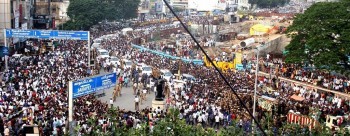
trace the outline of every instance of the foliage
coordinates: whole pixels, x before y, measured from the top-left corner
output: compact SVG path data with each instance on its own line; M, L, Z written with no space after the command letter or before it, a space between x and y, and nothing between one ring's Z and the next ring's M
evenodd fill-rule
M219 136L228 136L239 135L243 135L243 130L235 126L231 126L227 127L221 130L219 134Z
M128 19L137 17L137 10L140 0L70 0L70 3L67 10L67 15L69 16L70 20L64 24L64 29L69 30L78 30L76 29L88 30L91 26L96 24L104 20L109 20Z
M290 2L290 0L249 0L248 2L253 5L255 5L256 4L258 8L272 8L285 5L286 4Z
M103 132L101 125L96 125L98 118L92 117L87 121L89 126L93 126L92 133L88 135L97 136L164 136L214 136L216 135L221 136L248 135L242 130L244 129L237 127L237 123L234 119L231 126L224 127L218 132L211 128L204 128L200 125L194 126L186 124L185 121L178 118L180 113L179 109L169 109L169 111L165 118L158 121L154 124L154 127L152 132L149 131L149 127L147 123L143 123L139 129L131 128L129 129L124 126L126 125L118 125L119 120L117 120L118 110L113 108L106 112L105 116L112 120L112 125L107 132ZM319 126L314 129L310 130L306 127L302 127L296 124L283 124L283 126L278 126L274 126L269 124L271 118L271 114L266 114L266 121L259 122L264 128L267 135L288 135L286 136L294 135L307 136L312 135L327 136L331 136L333 133L325 126ZM337 134L341 135L344 134L349 134L341 131ZM277 127L280 129L273 132L273 128L275 128ZM258 129L255 135L259 135L260 133ZM77 125L76 131L82 127L78 126Z
M329 70L336 70L345 69L349 70L348 60L347 55L349 55L350 49L350 3L340 2L336 2L330 3L317 3L313 5L302 14L297 15L293 23L287 30L287 31L292 39L288 46L286 48L289 52L286 56L286 63L294 63L301 64L305 63L314 64L318 68L325 68Z

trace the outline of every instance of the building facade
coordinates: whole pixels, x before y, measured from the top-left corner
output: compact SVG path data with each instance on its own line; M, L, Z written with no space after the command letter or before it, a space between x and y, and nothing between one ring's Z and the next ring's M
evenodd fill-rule
M0 3L0 29L1 27L0 34L0 45L1 47L4 43L4 36L3 29L10 28L11 28L11 8L10 3L11 3L10 1L12 0L1 0Z
M0 46L3 45L4 37L3 29L34 29L32 28L39 29L52 29L59 24L63 23L69 19L66 13L69 4L69 0L0 0L0 30L1 28L0 35ZM39 27L41 28L34 27L38 22L44 24L45 27ZM38 16L48 16L52 18L50 23L47 18L38 18ZM13 44L17 43L19 39L14 38L10 40Z

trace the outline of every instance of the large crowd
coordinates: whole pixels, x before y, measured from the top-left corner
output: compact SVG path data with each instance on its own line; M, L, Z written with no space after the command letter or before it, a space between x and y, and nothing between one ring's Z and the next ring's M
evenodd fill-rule
M87 50L84 46L86 42L76 41L67 41L53 51L42 54L38 52L34 55L17 58L10 56L9 70L1 73L0 102L0 135L23 135L23 125L38 125L42 135L63 135L67 121L67 89L68 81L79 79L93 74L87 66ZM251 127L251 119L231 91L214 69L208 68L190 63L182 63L181 71L194 76L197 80L192 82L188 81L182 88L173 88L174 81L169 81L170 87L170 95L166 99L168 107L176 107L181 111L179 118L185 120L189 124L219 129L228 125L232 125L242 128L245 132L249 132ZM349 100L335 96L331 93L323 92L286 82L280 81L275 77L271 80L266 77L260 76L258 94L276 98L275 106L271 110L275 119L273 126L277 128L286 121L285 115L291 110L304 115L308 115L320 121L325 119L326 115L344 115L349 114ZM145 31L136 31L128 35L122 35L120 31L121 27L111 29L102 28L94 31L92 35L96 37L111 33L117 33L114 37L103 41L100 47L108 50L112 55L133 60L138 63L144 63L162 69L172 69L176 62L153 54L149 52L143 52L131 47L132 39L145 35ZM88 95L74 100L74 119L80 127L80 134L91 134L94 127L102 126L104 131L111 130L112 120L103 114L109 109L107 104L96 99L94 95ZM139 128L142 122L148 122L154 124L167 113L167 109L162 110L149 108L143 109L134 112L118 109L118 125L130 128ZM249 71L240 72L234 71L229 71L224 74L248 108L253 106L254 78L254 73ZM312 73L298 70L282 65L283 76L307 82L313 79L323 82L318 84L337 90L336 86L344 85L349 80L320 75L320 73ZM257 109L257 117L262 123L268 119L265 113L269 110L259 105ZM123 74L117 74L125 78L133 78L137 70L124 69ZM293 95L297 95L305 99L304 101L297 101L289 99ZM266 86L271 86L278 91L272 92L266 91ZM90 117L99 120L94 124L89 124ZM104 67L105 60L97 63ZM340 91L348 86L338 87ZM238 121L233 124L233 120Z

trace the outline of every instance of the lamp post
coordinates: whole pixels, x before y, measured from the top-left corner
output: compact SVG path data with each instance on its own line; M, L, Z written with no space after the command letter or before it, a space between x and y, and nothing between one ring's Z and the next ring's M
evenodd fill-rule
M259 48L255 48L257 49L256 60L256 65L255 76L255 80L254 93L253 108L253 116L255 119L256 113L256 101L257 85L258 76L259 62L259 52L260 52ZM252 122L252 130L254 134L255 132L255 128L254 130L255 125L253 120Z

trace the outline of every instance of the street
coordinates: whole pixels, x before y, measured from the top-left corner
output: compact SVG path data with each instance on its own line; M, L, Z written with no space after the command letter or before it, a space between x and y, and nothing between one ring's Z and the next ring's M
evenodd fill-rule
M118 105L120 109L130 110L131 111L135 111L135 107L134 102L135 95L133 95L133 90L130 82L129 87L123 87L121 93L122 94L121 97L117 97L115 102L113 104L114 107L118 107ZM151 94L147 94L147 101L142 101L144 102L140 105L140 109L144 109L147 107L151 107L152 105L152 101L155 97L154 92L149 93ZM103 102L105 102L110 105L109 101L113 96L113 89L115 88L112 88L105 91L105 96L99 98L97 98Z

